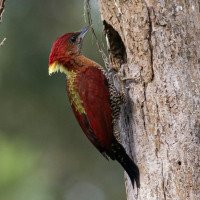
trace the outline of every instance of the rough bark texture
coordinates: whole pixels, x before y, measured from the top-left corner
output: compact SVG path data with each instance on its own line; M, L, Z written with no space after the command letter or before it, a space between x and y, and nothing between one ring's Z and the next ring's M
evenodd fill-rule
M130 77L137 80L134 82L127 81L128 88L127 91L129 102L127 106L123 108L120 121L120 125L122 137L122 142L139 167L141 178L141 189L133 191L129 178L125 175L127 195L127 200L170 200L174 199L181 200L195 200L200 199L199 159L200 149L199 141L200 133L200 18L200 4L198 0L173 0L175 1L164 0L99 0L99 6L108 41L108 45L112 66L123 71L124 77Z

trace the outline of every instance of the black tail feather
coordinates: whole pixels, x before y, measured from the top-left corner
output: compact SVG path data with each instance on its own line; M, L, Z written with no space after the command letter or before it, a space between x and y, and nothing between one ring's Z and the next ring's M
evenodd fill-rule
M134 182L136 182L137 189L138 188L140 188L140 176L139 169L132 159L128 156L124 148L120 143L115 140L112 145L112 152L114 153L115 157L115 158L122 166L129 176L131 180L134 189Z

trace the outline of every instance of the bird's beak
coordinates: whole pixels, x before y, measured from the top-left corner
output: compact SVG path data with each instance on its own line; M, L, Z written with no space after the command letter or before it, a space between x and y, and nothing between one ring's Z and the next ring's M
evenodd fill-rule
M80 37L82 40L89 29L92 25L90 25L84 28L79 31L80 35Z

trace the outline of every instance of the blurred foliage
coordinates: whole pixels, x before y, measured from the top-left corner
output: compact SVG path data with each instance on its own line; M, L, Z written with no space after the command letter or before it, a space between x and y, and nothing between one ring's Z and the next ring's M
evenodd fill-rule
M125 192L123 180L123 169L115 162L107 162L91 144L83 134L72 113L65 89L65 76L62 74L56 74L51 77L48 76L48 58L53 41L61 35L67 32L78 30L87 25L84 20L84 1L74 0L37 0L33 1L27 0L20 0L16 1L6 1L6 8L3 17L3 21L0 27L0 39L6 36L7 40L0 49L0 199L5 200L81 200L108 200L113 199L118 200L125 199ZM84 54L102 65L103 63L91 33L88 33L84 42L83 50ZM102 28L96 0L92 0L91 3L94 26L101 43L102 34L101 32Z

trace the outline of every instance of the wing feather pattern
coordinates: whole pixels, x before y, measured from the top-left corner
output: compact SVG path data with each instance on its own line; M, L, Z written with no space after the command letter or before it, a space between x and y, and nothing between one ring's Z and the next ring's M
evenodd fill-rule
M80 83L78 88L78 92L83 103L83 106L86 112L86 118L91 129L94 133L95 136L99 141L102 147L108 150L110 149L113 131L112 122L111 110L110 103L110 97L107 80L105 78L102 72L102 71L97 68L93 67L88 67L80 76Z

